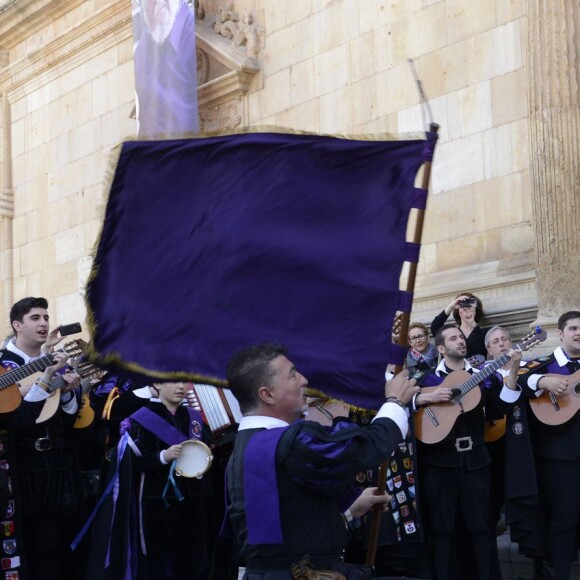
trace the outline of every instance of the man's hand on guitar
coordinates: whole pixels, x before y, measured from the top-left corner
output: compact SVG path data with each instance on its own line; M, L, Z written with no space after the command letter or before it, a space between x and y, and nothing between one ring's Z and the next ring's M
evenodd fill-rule
M511 349L507 354L511 357L510 362L510 373L513 372L517 374L519 369L522 358L522 351L519 349Z
M403 371L387 382L385 386L385 397L393 397L397 399L405 405L410 402L414 395L419 392L419 387L416 386L416 380L408 378L408 370L403 370Z
M62 379L66 384L66 386L62 387L61 391L64 393L68 392L80 386L81 378L76 372L72 371L68 371L62 375Z
M67 353L63 352L59 352L53 355L53 359L56 363L46 368L41 378L44 382L50 383L55 373L66 365L69 357Z
M439 388L431 389L427 392L421 392L417 397L415 402L417 406L425 406L431 404L433 404L450 401L453 395L453 389L448 387L441 387Z
M561 395L567 390L568 386L568 380L566 376L562 375L561 377L551 376L550 377L546 376L543 377L539 380L537 385L539 389L545 390L553 393L556 395Z

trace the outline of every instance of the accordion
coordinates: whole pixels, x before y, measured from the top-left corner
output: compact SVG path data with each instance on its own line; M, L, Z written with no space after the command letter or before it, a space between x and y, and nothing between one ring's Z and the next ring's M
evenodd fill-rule
M242 415L239 405L237 401L229 389L226 389L204 384L195 384L191 383L187 385L186 394L189 404L194 408L201 412L213 435L220 435L235 427L240 422Z

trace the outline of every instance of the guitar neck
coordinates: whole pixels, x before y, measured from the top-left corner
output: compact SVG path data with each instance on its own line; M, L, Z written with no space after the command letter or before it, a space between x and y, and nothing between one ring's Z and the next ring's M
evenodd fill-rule
M4 389L29 376L37 372L43 371L48 367L54 365L54 360L50 354L48 354L18 368L9 371L0 377L0 390Z
M456 388L461 392L458 396L462 396L477 386L488 377L508 362L511 358L507 353L491 362L478 372L473 374L470 379Z
M50 393L54 392L54 391L67 385L67 384L62 377L62 375L58 375L57 377L53 378L47 391ZM81 380L80 386L81 390L81 394L84 395L88 394L92 383L92 377L88 377Z

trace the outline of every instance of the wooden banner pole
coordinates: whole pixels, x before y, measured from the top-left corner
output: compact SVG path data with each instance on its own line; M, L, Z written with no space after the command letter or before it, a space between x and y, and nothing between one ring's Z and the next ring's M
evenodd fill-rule
M367 551L365 564L373 567L375 563L381 519L383 516L382 506L378 505L374 507L369 538L369 545ZM417 209L416 222L411 242L420 244L422 237L425 209ZM401 317L401 323L398 341L399 345L405 346L407 342L408 329L410 320L410 313L404 312ZM386 475L388 464L388 459L380 465L377 486L379 495L385 493L386 483ZM411 261L407 279L406 291L412 293L414 292L418 263ZM432 161L428 160L423 164L422 189L428 190L430 181ZM429 128L431 133L438 133L439 125L435 123L431 123ZM403 368L402 365L397 365L395 369L395 373L401 372Z

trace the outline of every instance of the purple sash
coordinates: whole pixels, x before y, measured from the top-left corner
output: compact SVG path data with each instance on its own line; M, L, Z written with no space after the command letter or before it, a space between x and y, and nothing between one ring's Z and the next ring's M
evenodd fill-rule
M280 427L258 432L251 438L246 447L244 454L243 481L246 513L246 520L249 544L282 544L283 540L275 462L276 451L280 438L288 427Z
M202 418L200 413L191 408L187 408L190 416L189 427L189 437L185 435L163 418L147 407L142 407L131 415L130 419L134 421L153 434L169 446L175 445L181 443L189 438L194 438L200 440L202 435Z

